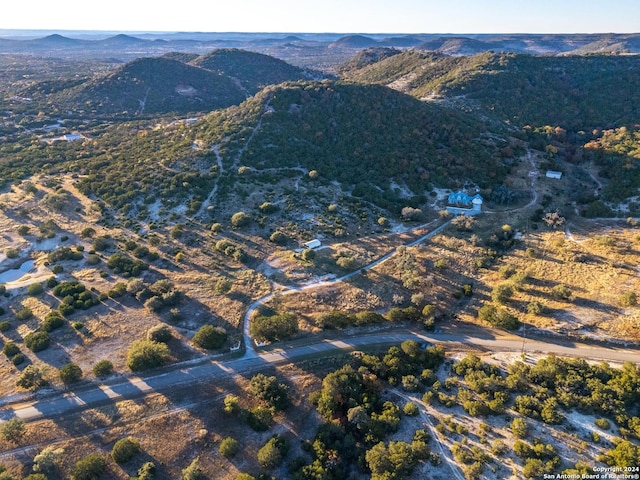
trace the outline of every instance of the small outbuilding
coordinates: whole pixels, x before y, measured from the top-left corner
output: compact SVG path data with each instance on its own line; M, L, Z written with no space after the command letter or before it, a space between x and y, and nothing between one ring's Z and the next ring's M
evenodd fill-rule
M562 176L562 172L550 170L549 169L546 173L546 177L548 178L557 179L561 179Z
M310 249L315 249L319 248L322 244L320 240L318 239L313 239L303 244L304 247Z

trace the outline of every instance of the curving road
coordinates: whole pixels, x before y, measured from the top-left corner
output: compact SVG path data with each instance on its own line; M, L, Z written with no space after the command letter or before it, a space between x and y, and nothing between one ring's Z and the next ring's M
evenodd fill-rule
M196 365L173 365L174 370L142 377L134 377L105 384L63 392L41 399L13 405L0 409L1 422L15 416L27 421L50 417L57 417L76 411L143 396L152 392L169 392L191 387L200 382L210 382L218 378L238 374L244 375L276 365L289 363L311 356L334 354L339 351L350 351L378 345L398 344L406 340L413 340L495 352L500 351L521 352L523 347L523 338L511 334L470 327L465 333L425 334L411 331L405 332L355 336L331 341L327 340L286 350L275 350L223 362L209 361ZM531 353L554 354L564 356L574 356L617 363L628 361L640 363L640 351L571 343L561 345L543 341L526 339L526 352Z

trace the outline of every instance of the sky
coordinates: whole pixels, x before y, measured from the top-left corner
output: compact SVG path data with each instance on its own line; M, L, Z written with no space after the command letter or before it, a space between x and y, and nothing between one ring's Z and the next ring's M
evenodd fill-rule
M5 0L0 11L0 29L92 30L121 31L281 32L368 33L633 33L640 32L640 0L366 0L181 0L177 1L149 0L109 0L102 2L82 0Z

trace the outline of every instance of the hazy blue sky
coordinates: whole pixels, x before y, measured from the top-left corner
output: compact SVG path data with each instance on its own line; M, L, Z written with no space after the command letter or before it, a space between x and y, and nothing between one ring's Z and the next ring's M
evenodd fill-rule
M640 0L362 0L237 0L233 1L207 0L114 0L98 1L76 0L5 0L0 11L0 29L56 29L151 31L192 31L309 32L420 33L517 33L640 32Z

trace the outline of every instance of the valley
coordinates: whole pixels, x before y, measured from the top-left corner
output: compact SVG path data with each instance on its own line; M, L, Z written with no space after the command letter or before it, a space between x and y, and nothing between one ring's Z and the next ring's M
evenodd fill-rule
M419 44L351 36L248 48L266 40L260 38L169 44L133 58L114 45L145 45L125 35L98 47L121 57L117 62L61 37L44 38L25 64L18 43L1 51L0 206L0 478L40 480L59 478L199 478L224 479L541 478L545 474L591 474L595 468L635 467L640 456L638 266L640 262L637 80L638 60L630 35L627 46L592 55L586 37L564 38L561 55L532 55L542 44L488 53L500 41L421 38ZM481 198L481 214L472 215L471 204L449 199L457 193ZM281 53L295 45L308 56L298 62ZM67 45L52 59L50 42ZM313 61L312 49L325 52Z

